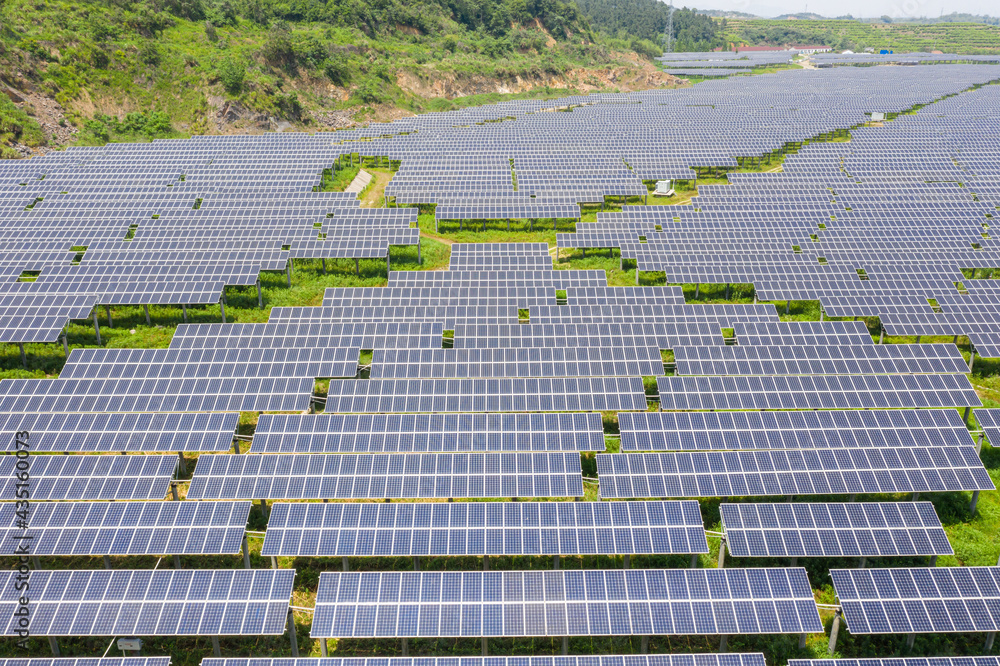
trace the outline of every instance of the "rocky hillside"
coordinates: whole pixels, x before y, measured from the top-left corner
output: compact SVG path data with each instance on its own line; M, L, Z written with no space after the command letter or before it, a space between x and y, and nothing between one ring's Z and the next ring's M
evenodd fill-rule
M571 91L626 90L675 85L676 80L658 70L650 58L658 52L656 44L635 38L611 38L594 31L572 0L378 0L362 2L355 0L115 0L0 0L0 94L0 149L5 157L42 152L55 146L221 132L332 128L520 96L554 96Z

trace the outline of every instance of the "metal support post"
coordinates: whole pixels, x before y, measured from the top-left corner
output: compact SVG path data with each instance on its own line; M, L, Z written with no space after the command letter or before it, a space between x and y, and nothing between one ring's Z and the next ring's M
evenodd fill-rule
M262 309L262 296L260 279L259 278L256 280L256 284L258 299L258 307Z
M220 300L220 305L221 317L222 323L226 323L225 304L224 300Z
M842 611L838 608L835 613L832 623L829 643L828 646L828 653L832 655L835 653L841 618Z
M32 566L33 564L34 569L38 570L42 568L41 565L40 560L38 556L31 556Z
M699 558L698 554L692 554L691 559L690 568L694 569L699 567L698 566L699 562Z
M929 560L928 565L929 567L933 567L936 566L937 556L938 555L932 555Z
M27 369L26 355L25 354L23 343L19 342L18 345L20 353L20 357L24 368Z
M61 657L59 646L56 638L52 636L48 637L50 648L54 657Z
M401 640L402 644L401 649L402 656L406 657L409 656L408 644L408 640L405 636Z
M481 656L486 657L488 654L488 642L487 637L483 636L481 639Z
M806 641L807 635L806 633L802 633L799 635L799 639L798 648L801 650L805 649L806 645Z
M272 569L278 569L279 567L278 562L276 556L271 556L270 559L271 559L271 563Z
M642 654L647 654L648 652L649 637L650 636L646 635L641 636L640 650Z
M880 334L878 343L883 345L884 339L885 329L880 326Z
M911 633L907 634L906 645L906 650L911 651L913 647L915 639L915 633Z
M727 653L727 635L723 634L720 636L719 653Z
M728 283L726 284L725 293L725 299L729 300L730 296L730 284Z
M483 571L488 571L490 570L489 561L489 556L484 554L483 559Z
M213 655L217 658L221 658L221 649L219 644L219 640L218 636L212 636L211 638L213 650Z
M176 481L172 481L171 484L171 490L172 496L174 501L180 501L177 485L178 485Z
M182 475L187 473L186 461L184 457L183 452L178 452L178 459L179 469Z
M911 501L915 502L919 500L920 494L919 492L915 492L912 494Z
M996 632L988 632L986 638L983 651L985 653L989 653L993 646L996 634Z
M415 555L412 559L413 563L413 570L415 571L419 571L420 569L420 558L416 556Z
M417 249L418 251L418 264L422 264L421 247L418 239Z
M64 331L61 338L63 345L65 354L68 358L69 354L68 339L68 334Z
M322 270L324 275L326 275L327 271L325 262L325 258L321 258Z
M973 491L972 499L970 503L970 514L975 514L980 491L978 490Z
M916 342L918 345L921 341L921 335L917 335L916 338Z
M110 558L108 555L104 555L103 558L103 564L105 569L107 570L111 570L112 568Z
M344 556L343 558L342 556L342 570L345 572L349 571L349 561L348 557Z
M299 657L299 652L297 642L297 638L294 620L293 611L289 608L287 618L287 623L291 648L292 657L295 658Z
M790 566L793 567L797 566L797 557L791 557L790 560Z
M184 323L188 323L186 304L182 304L182 314Z
M700 284L696 284L695 286L695 290L694 299L698 299L699 298L700 290Z
M108 323L109 328L113 326L111 314L111 309L110 305L107 305L106 308Z
M867 557L863 556L859 559L858 569L864 569L866 565L866 558Z
M98 346L102 345L100 334L99 325L97 317L96 307L93 313L93 318L96 337Z
M786 308L785 313L786 315L790 313L790 305L791 301L789 300L790 301L786 301Z
M147 325L151 325L151 321L148 307L148 303L143 305L145 317Z
M982 443L983 443L984 433L980 432L977 439L976 449L977 455L981 453Z
M286 266L286 270L287 286L291 288L291 259L289 259L288 263Z
M622 568L626 570L630 568L630 555L624 553L622 563Z
M967 406L964 413L964 422L966 426L968 426L969 418L971 414L971 407Z
M356 276L358 276L360 275L359 268L359 259L357 258L355 258L356 272Z
M249 553L248 540L245 533L242 538L242 550L244 563L244 567L247 569L251 568Z
M724 535L720 540L720 544L718 562L718 568L720 569L724 568L725 558L726 544L726 540Z
M259 505L262 515L266 520L268 515L267 506L266 500L260 498Z
M320 648L321 656L325 658L328 657L328 648L326 639L320 639Z
M174 554L173 556L174 568L178 570L182 569L180 559L178 554Z
M560 566L560 559L559 555L554 555L553 558L553 569L555 570L559 570Z
M561 654L564 656L568 655L569 645L569 636L562 636L562 647Z
M387 264L387 276L388 276L390 269L391 271L390 264L390 254L388 248L387 250L386 262Z
M976 353L974 348L970 350L969 370L971 373L973 368L974 364L974 360L975 356Z

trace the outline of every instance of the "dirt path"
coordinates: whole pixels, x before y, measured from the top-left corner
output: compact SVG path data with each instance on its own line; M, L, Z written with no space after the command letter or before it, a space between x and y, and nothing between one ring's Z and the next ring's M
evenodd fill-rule
M361 197L360 207L381 207L383 204L383 195L386 186L391 179L392 175L378 170L368 170L373 177L373 181Z
M443 237L428 233L428 232L421 230L420 236L435 240L449 246L453 245L454 241Z

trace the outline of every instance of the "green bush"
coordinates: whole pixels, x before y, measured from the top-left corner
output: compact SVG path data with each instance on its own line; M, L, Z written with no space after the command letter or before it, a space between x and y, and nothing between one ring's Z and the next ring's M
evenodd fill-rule
M227 93L234 96L241 93L246 74L246 67L242 62L233 57L228 57L221 60L217 65L216 70L223 87Z
M343 86L350 82L350 63L348 58L345 53L337 51L331 54L324 63L323 69L327 77L335 84Z

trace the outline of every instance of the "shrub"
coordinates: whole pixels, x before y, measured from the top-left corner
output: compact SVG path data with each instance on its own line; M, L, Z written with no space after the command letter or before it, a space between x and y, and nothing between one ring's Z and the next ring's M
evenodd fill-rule
M243 63L232 57L228 57L221 60L217 66L217 73L225 91L231 95L238 95L242 90L244 81L246 74L246 69Z
M333 83L343 86L350 82L350 66L348 57L342 52L337 51L331 54L324 63L324 71L326 75Z

